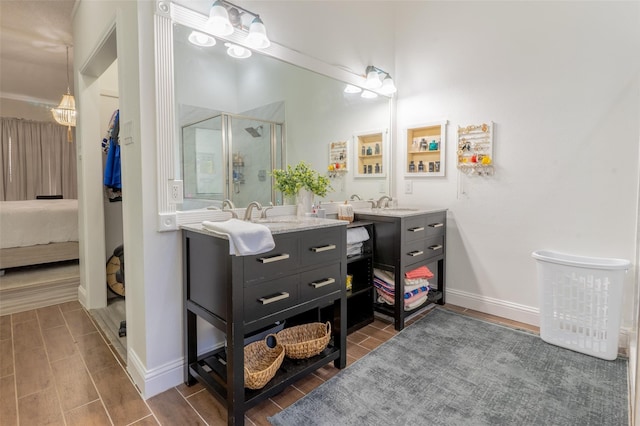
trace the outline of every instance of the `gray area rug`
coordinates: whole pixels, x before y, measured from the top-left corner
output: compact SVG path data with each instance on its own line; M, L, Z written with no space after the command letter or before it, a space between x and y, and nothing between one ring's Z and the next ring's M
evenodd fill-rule
M268 419L275 426L338 425L570 425L628 425L627 359L608 361L547 344L536 335L507 328L440 309L435 310L332 378L292 405Z

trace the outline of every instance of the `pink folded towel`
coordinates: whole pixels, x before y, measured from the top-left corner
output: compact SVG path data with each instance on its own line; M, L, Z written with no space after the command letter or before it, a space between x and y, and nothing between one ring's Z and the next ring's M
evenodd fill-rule
M418 278L425 278L430 279L434 277L433 273L425 266L422 266L405 273L405 278L413 279Z

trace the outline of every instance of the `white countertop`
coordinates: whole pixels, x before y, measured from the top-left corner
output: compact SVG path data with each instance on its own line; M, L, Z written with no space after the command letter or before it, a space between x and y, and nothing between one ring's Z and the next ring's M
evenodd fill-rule
M265 225L270 229L272 234L276 234L314 229L338 226L346 226L349 222L341 220L331 219L325 219L309 217L300 218L296 216L275 216L264 219L253 219L252 222ZM211 231L203 227L202 223L194 223L181 225L182 229L193 231L203 234L226 239L226 236Z
M391 217L406 217L419 215L447 211L447 208L436 208L414 207L391 207L387 208L354 208L354 213L359 214L380 216Z

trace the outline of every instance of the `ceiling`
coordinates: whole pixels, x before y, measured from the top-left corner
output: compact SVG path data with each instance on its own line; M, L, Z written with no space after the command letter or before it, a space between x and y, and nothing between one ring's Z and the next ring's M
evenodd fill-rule
M0 98L56 106L67 89L66 46L71 46L69 50L70 65L73 60L72 12L76 0L0 0ZM73 94L73 74L69 71L70 87Z

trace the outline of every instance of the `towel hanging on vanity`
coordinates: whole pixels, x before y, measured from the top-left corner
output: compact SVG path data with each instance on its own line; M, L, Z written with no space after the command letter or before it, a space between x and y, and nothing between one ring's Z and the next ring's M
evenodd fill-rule
M241 256L260 254L270 251L276 246L270 230L267 226L233 218L226 221L221 222L203 221L202 224L204 228L228 237L229 242L230 254Z

